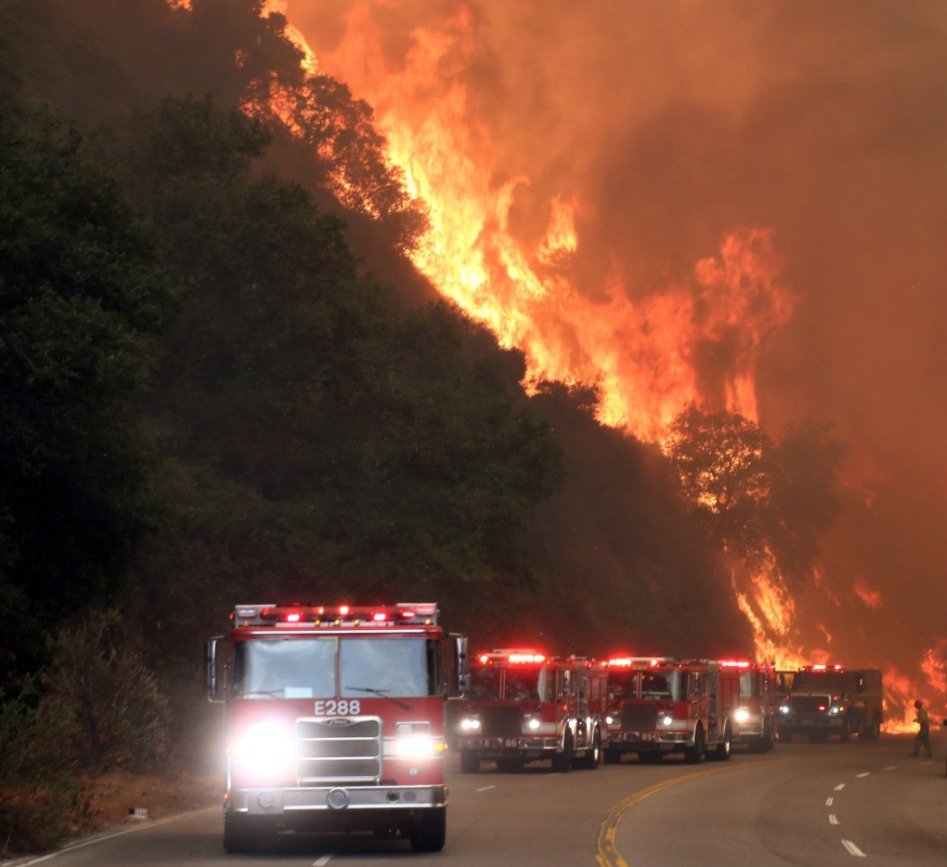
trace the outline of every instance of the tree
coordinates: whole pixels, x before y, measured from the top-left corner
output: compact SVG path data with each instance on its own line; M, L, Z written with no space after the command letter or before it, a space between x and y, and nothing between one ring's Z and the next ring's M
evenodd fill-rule
M663 448L677 467L685 497L713 535L732 554L746 561L772 554L787 577L801 579L810 572L817 556L819 534L830 527L838 510L837 485L838 467L846 451L822 427L812 426L789 432L780 443L773 441L759 425L731 412L707 412L692 404L678 415L671 427Z
M162 325L171 291L121 195L117 179L95 166L83 153L83 138L71 128L4 103L0 113L0 337L0 595L7 604L7 620L16 624L0 674L0 688L38 666L43 646L38 636L92 597L115 590L120 582L125 559L154 513L145 484L146 450L138 425L135 403L147 372L152 337Z

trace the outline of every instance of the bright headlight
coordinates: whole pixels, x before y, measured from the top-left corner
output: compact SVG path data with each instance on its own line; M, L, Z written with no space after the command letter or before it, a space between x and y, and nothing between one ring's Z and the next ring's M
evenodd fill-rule
M835 715L845 712L845 708L844 704L839 704L837 705L832 705L829 712L830 714Z
M296 745L293 727L280 721L273 720L250 724L241 736L234 740L231 745L231 757L234 763L238 765L248 774L268 777L281 774L293 766L296 756Z
M398 757L416 759L429 758L444 750L444 742L426 734L411 734L397 737L394 744L395 752Z
M460 720L460 728L464 731L479 731L480 727L480 722L479 718L473 717L466 717Z
M527 722L527 726L530 730L535 731L539 729L541 724L539 719L535 718L530 718Z
M779 709L780 713L785 714L789 714L791 711L791 707L787 704L783 704L785 705L781 705Z
M734 714L735 720L739 723L745 723L749 721L750 717L750 713L748 708L742 707L736 710Z
M611 726L617 722L617 718L609 713L605 719L607 725Z
M660 718L661 724L665 726L670 726L674 722L672 715L666 714Z

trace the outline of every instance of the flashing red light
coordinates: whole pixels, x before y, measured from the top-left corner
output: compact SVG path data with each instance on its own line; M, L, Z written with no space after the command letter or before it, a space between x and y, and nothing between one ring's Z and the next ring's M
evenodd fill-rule
M296 623L300 622L302 615L298 612L291 612L286 615L286 622Z
M481 654L478 659L481 664L485 664L489 662L490 658L488 654Z
M619 657L608 660L608 666L619 667L631 667L632 663L632 659L629 657Z
M350 607L347 605L340 605L337 613L341 616L347 616L350 612Z
M415 611L406 609L400 610L400 614L403 618L408 619L415 618L413 617L417 616Z
M373 612L372 617L373 622L379 623L387 621L387 614L384 612Z
M746 661L728 660L724 660L719 663L723 667L744 668L748 668L751 666L751 662Z
M543 662L546 658L545 655L537 653L510 653L508 657L508 662L511 664L534 664Z

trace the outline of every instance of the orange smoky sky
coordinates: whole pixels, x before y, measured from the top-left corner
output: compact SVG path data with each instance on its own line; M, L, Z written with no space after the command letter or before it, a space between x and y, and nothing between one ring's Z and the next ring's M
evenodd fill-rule
M833 533L820 577L796 599L796 619L814 649L832 637L827 653L920 675L929 701L941 705L947 612L947 399L947 5L939 0L798 0L794 2L661 0L539 2L410 0L287 0L278 4L314 50L319 66L374 106L381 131L399 128L406 161L417 154L434 121L451 126L460 144L457 160L474 161L485 185L510 191L504 229L524 246L541 250L553 224L574 228L578 243L569 248L569 292L607 318L625 301L639 309L668 296L668 288L694 280L696 262L718 261L726 239L741 231L762 231L774 250L779 286L792 303L782 309L763 293L768 323L752 350L753 406L762 424L775 433L810 420L827 423L852 452L845 480L854 509ZM713 357L697 357L698 376L712 377ZM392 86L411 79L410 100ZM555 204L569 206L565 223Z

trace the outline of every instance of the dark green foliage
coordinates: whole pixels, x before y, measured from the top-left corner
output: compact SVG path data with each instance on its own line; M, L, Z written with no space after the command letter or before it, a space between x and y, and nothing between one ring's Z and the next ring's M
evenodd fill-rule
M168 301L168 286L153 263L148 243L134 225L115 180L84 157L81 138L75 131L50 120L5 110L0 111L0 542L0 591L17 613L19 639L27 645L10 644L0 684L35 665L39 653L33 623L51 626L65 613L114 588L121 564L153 511L145 493L145 453L134 400L149 359L150 337L160 326Z
M189 286L149 397L152 423L166 461L155 482L173 510L170 523L147 547L137 569L135 602L153 618L155 639L171 617L196 639L237 598L361 595L367 599L426 596L459 605L495 581L520 581L530 572L524 557L525 528L534 505L553 490L559 475L558 451L546 426L533 416L520 386L525 367L520 353L500 351L493 337L445 304L418 310L403 308L391 289L360 273L339 220L319 213L302 187L252 172L250 158L266 140L257 124L202 100L168 100L136 121L128 164L129 188L154 233L166 267ZM196 622L181 624L179 600L194 594L208 604L191 610Z
M594 389L568 388L560 384L545 383L534 400L537 410L554 428L566 455L566 478L561 490L536 510L531 541L532 560L544 581L543 589L527 600L520 617L559 652L703 655L752 653L752 641L747 624L735 607L726 569L714 540L686 509L674 468L653 445L644 444L595 422L597 395ZM497 638L507 641L517 636L504 635Z

